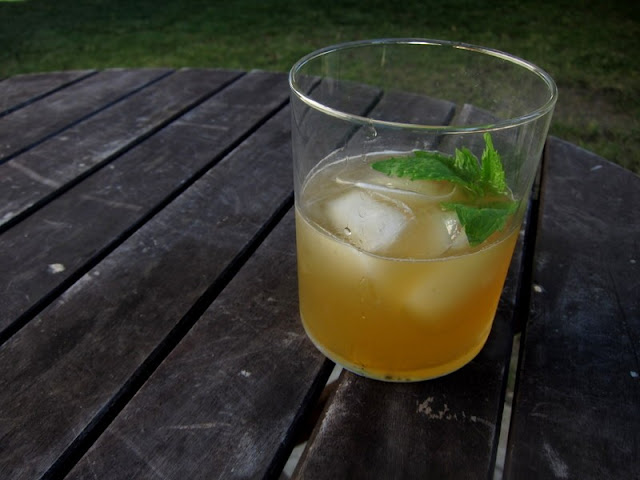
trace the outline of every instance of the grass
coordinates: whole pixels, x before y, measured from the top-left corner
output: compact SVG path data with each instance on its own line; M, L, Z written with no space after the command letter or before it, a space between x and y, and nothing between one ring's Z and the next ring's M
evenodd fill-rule
M508 0L501 2L477 0L360 1L276 0L55 0L0 1L0 76L42 71L91 68L165 66L216 67L286 71L301 56L322 46L344 41L378 37L418 37L457 40L504 50L534 62L549 72L558 82L560 96L551 130L552 134L573 142L640 174L640 78L636 55L640 48L640 7L638 3L621 0L572 2L567 0Z

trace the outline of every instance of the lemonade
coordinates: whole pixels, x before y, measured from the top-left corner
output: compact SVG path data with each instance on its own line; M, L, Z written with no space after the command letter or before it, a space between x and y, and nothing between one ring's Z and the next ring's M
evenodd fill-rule
M449 182L395 178L376 171L370 166L376 161L388 154L325 161L307 177L296 205L296 223L300 308L304 328L315 345L327 356L339 364L359 374L390 381L416 381L444 375L463 366L481 350L489 334L518 233L518 222L511 217L506 225L479 245L471 246L455 212L443 209L443 203L468 201L468 192Z

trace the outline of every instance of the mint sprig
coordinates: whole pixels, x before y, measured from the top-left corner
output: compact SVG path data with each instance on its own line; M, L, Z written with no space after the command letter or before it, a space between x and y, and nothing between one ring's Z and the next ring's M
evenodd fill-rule
M504 170L500 156L494 147L490 134L484 133L485 147L480 162L468 148L456 149L453 157L437 152L415 151L411 156L393 157L372 164L372 168L389 176L406 177L412 180L425 180L448 181L461 187L469 192L473 200L472 204L449 202L441 203L442 209L455 211L464 229L471 246L479 245L495 232L503 229L509 216L516 212L517 202L507 199L510 193L506 182ZM504 201L495 201L496 197L505 197Z
M481 160L480 177L480 182L486 192L491 192L500 195L508 194L509 192L505 177L505 174L500 156L494 147L491 137L489 133L484 133L485 147Z
M459 203L450 203L444 202L440 205L446 210L455 211L459 219L465 230L469 244L473 246L478 245L485 241L488 237L496 231L502 230L506 224L507 218L516 211L517 202L512 201L496 203L490 206L478 206Z

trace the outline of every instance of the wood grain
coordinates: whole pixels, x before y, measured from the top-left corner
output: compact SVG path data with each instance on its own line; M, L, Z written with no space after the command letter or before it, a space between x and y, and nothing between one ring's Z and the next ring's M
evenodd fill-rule
M153 133L234 78L233 72L193 70L181 70L160 80L133 94L125 101L118 102L86 120L67 129L63 134L52 137L12 159L0 165L0 227L9 222L14 222L48 201L55 195L66 190L96 169Z
M286 74L208 70L172 71L163 69L64 72L12 77L0 83L0 175L0 477L15 479L54 478L277 478L303 424L313 421L321 389L332 365L308 341L299 322L295 268L290 115L301 122L317 147L331 151L346 144L376 149L376 133L367 125L347 131L337 123L322 136L309 109L294 102L289 110ZM546 153L538 213L537 196L529 209L533 219L522 233L489 340L479 355L467 366L441 379L411 384L389 384L343 373L318 422L294 477L299 478L488 478L493 474L513 334L527 314L504 478L638 478L640 442L640 327L638 217L640 178L570 143L550 138ZM352 85L349 108L394 120L435 124L452 120L453 104L385 93ZM465 106L455 113L455 122L492 122L484 113ZM431 136L422 147L456 148L456 138ZM327 93L312 77L308 87Z
M177 326L194 321L188 313L206 292L219 290L228 280L229 271L277 212L291 201L290 117L288 110L283 110L161 212L67 290L51 305L0 348L0 377L2 384L13 386L0 392L0 457L3 471L9 478L33 478L43 474L57 461L54 471L64 468L92 431L130 389L139 377L147 374L148 365L172 343ZM199 109L177 126L185 140L180 143L174 131L172 143L183 145L189 140L194 156L199 148L209 151L210 143L198 145L195 140L201 133L192 123L203 117L211 121L211 113ZM238 120L227 101L239 105L229 90L227 96L215 101L226 107L227 114ZM259 81L248 79L243 93L249 102L250 84L260 93ZM301 336L297 332L290 340L302 345ZM104 214L95 221L112 222ZM228 131L235 121L228 120Z
M27 104L45 96L51 93L95 72L92 70L79 70L73 71L49 72L45 73L16 75L3 80L0 84L0 89L3 93L0 97L0 116L4 115Z
M194 327L66 478L79 480L92 477L116 479L149 478L181 479L216 479L264 478L281 448L294 438L296 414L312 405L310 390L315 389L315 397L319 394L332 366L306 337L298 317L294 221L292 210L204 314Z
M75 122L94 113L158 78L169 73L167 69L144 69L142 70L108 70L89 77L0 118L0 162L26 149L49 136L61 131Z
M286 100L288 91L282 75L256 72L241 79L181 117L153 136L118 158L0 236L0 270L4 272L0 292L3 308L0 312L0 328L14 331L13 322L23 323L23 317L40 308L40 303L57 294L77 278L93 262L112 249L167 201L182 190L245 136L260 122L274 113ZM229 71L227 79L233 78L236 74Z
M543 206L538 229L531 313L525 329L507 460L506 478L577 478L582 479L637 478L640 467L640 379L639 343L640 337L640 251L638 242L640 227L636 206L640 204L640 178L627 171L569 143L552 138L549 143L543 177Z

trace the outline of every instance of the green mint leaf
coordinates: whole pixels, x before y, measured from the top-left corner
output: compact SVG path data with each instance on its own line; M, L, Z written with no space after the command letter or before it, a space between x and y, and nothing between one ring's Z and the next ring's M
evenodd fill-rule
M471 151L466 148L456 149L453 161L454 168L459 176L465 179L469 183L477 182L480 178L481 174L481 169L477 157L471 153Z
M485 145L486 145L482 155L481 180L485 189L489 191L500 195L508 193L508 188L506 183L505 174L500 156L494 147L489 133L484 133Z
M461 224L464 227L470 246L476 246L482 243L495 232L504 229L508 217L515 212L517 206L517 202L513 201L490 204L489 206L479 206L457 203L444 202L440 205L446 210L455 211L459 219Z
M372 168L387 175L397 177L407 177L413 180L433 180L438 181L445 180L465 187L469 186L467 180L459 175L454 166L451 157L439 153L433 152L416 151L413 155L402 157L392 157L372 164Z
M518 205L516 201L505 200L498 203L487 203L489 198L497 196L510 197L510 192L506 180L501 158L494 147L490 134L484 133L485 147L480 162L468 148L456 149L454 157L435 152L416 151L410 156L389 158L372 164L372 168L389 176L407 177L413 180L425 180L448 181L464 188L473 194L473 204L459 203L442 203L441 206L446 210L455 211L466 233L471 246L479 245L495 232L503 229L509 216L514 213Z

